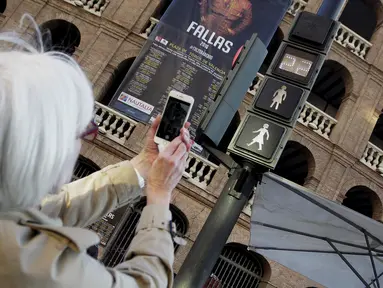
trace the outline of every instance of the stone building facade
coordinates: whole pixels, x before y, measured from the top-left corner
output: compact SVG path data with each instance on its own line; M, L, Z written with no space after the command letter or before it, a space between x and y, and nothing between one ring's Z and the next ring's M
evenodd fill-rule
M382 220L383 182L383 122L380 117L383 107L383 13L382 4L377 0L361 1L364 9L356 9L348 4L344 9L344 15L341 19L342 25L311 95L301 114L300 118L275 172L281 176L300 184L325 197L343 204L376 220ZM115 91L155 25L171 1L149 0L9 0L0 17L2 31L18 29L20 17L25 13L31 14L42 28L50 31L53 44L65 46L82 67L93 84L96 103L95 120L100 126L100 133L93 143L84 142L81 154L101 168L126 159L130 159L140 151L148 127L122 115L107 106L108 100ZM188 222L186 235L187 245L177 249L174 268L177 272L215 203L227 179L227 170L191 152L186 175L173 194L173 205L179 209ZM252 253L252 257L257 258L262 271L258 275L262 280L259 286L248 287L323 287L309 279L274 262ZM322 0L294 0L275 36L276 48L287 33L296 13L301 10L316 12L321 4ZM249 240L250 204L242 213L227 243L236 243L247 245ZM253 100L264 76L259 73L247 94L239 112L239 118ZM372 19L369 27L360 30L355 24L357 17ZM35 31L30 27L21 27L23 33L32 35ZM235 246L238 253L249 253L240 245ZM247 270L251 269L243 263L237 263Z

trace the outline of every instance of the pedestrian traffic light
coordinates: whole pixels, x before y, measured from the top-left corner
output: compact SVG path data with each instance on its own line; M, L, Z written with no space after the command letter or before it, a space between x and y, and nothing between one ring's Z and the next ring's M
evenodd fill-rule
M280 46L255 97L251 107L237 130L228 148L229 152L272 169L275 167L296 123L300 113L307 99L326 58L339 27L339 22L307 12L301 12L297 17L291 29L289 34Z

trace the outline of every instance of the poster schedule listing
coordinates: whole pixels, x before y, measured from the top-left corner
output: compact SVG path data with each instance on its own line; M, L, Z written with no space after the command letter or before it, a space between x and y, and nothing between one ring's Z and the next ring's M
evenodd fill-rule
M131 79L122 93L115 103L118 109L125 113L129 113L129 109L133 108L140 109L134 118L138 120L148 122L157 115L161 113L163 109L170 91L175 90L193 96L198 92L189 120L191 124L190 132L193 137L196 130L205 111L213 101L224 78L226 73L221 69L216 66L208 59L214 57L200 56L196 51L195 46L191 45L188 49L169 42L160 40L153 42L147 52L143 59L137 67ZM134 107L135 103L129 102L127 97L122 96L126 94L132 98L136 98L145 102L145 98L151 96L147 93L156 93L157 102L152 109L145 110ZM164 73L163 77L166 79L167 83L166 87L161 87L163 83L158 83L158 73ZM166 93L155 92L154 82L155 83L163 89L157 89ZM162 40L164 38L155 37ZM174 69L175 65L179 69ZM167 68L172 65L172 69Z

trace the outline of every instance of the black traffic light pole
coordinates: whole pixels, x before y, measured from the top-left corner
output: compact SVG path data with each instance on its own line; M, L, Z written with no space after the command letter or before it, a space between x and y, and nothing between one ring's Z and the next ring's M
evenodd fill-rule
M229 237L242 211L252 196L253 190L259 181L262 174L266 168L260 165L248 162L244 159L237 161L241 165L234 165L235 167L231 169L231 175L228 181L206 221L175 279L174 288L201 288L205 284L211 273L227 240ZM335 20L337 20L346 0L324 0L318 12L319 15Z
M231 170L232 174L207 219L193 246L183 264L175 279L174 287L193 288L203 287L209 277L214 266L243 209L248 202L261 175L264 171L264 167L248 162L244 162L242 167L237 166Z

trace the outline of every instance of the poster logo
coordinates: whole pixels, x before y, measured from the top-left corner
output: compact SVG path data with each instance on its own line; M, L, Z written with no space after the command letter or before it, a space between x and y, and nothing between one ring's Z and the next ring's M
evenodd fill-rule
M161 43L162 44L166 46L169 42L165 39L160 36L156 36L155 39L156 41Z
M122 92L118 98L118 102L119 101L138 110L143 112L148 115L150 115L154 109L154 106L151 105L132 96L126 93Z

